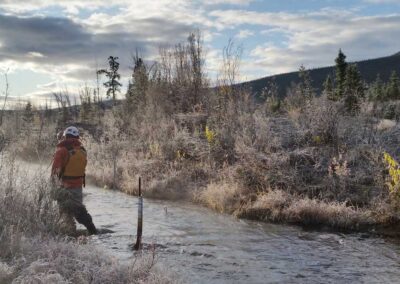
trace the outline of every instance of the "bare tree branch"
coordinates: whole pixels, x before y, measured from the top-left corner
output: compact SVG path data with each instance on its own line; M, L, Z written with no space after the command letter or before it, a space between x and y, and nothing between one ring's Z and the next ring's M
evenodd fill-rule
M7 69L4 73L5 83L4 100L3 106L0 113L0 126L2 125L3 121L3 117L7 100L9 95L9 90L8 73L9 69Z

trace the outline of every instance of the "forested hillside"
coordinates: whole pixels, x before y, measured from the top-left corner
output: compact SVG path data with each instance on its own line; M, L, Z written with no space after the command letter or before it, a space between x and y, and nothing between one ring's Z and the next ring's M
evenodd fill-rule
M365 83L369 84L375 81L378 74L383 81L388 81L392 72L395 71L400 75L400 52L391 56L355 62ZM285 97L287 90L293 82L298 83L300 80L298 71L288 73L270 76L258 79L241 84L241 86L245 86L250 89L255 93L259 95L263 89L273 82L275 82L278 87L279 97ZM335 66L330 66L328 67L318 68L309 70L309 73L312 80L312 84L318 94L323 90L323 84L329 74L332 78L335 74Z

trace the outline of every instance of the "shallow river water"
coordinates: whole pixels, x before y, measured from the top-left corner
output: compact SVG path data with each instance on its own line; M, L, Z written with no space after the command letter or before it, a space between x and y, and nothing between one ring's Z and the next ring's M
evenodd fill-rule
M240 220L229 216L215 213L207 209L185 203L149 200L144 199L144 211L143 242L147 244L158 244L156 252L161 262L171 269L186 283L400 283L400 246L379 238L362 239L358 234L346 235L304 231L300 228L296 227ZM133 254L128 245L135 242L137 218L137 198L118 192L89 186L84 190L85 196L84 201L97 227L112 229L116 233L94 236L93 242L108 250L122 260L132 258Z

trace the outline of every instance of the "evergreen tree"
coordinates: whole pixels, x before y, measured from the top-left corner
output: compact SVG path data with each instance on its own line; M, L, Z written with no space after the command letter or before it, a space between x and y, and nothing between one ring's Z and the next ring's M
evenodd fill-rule
M370 88L369 93L370 93L369 98L370 100L374 100L383 101L385 96L385 94L384 85L379 73L377 76L375 80Z
M149 81L147 70L146 66L141 58L137 54L134 58L134 65L131 82L129 83L128 90L126 96L126 103L130 111L132 111L136 109L140 101L145 99L145 95L148 87Z
M120 75L118 72L119 68L118 57L109 56L108 60L109 64L109 68L108 70L104 69L98 70L98 74L105 74L108 79L103 85L107 88L107 92L106 94L109 98L112 94L112 98L115 106L116 97L116 93L120 91L120 87L123 85L117 80L120 80Z
M345 108L349 113L354 114L359 111L361 101L364 97L364 88L362 80L356 64L353 64L348 66L346 73L345 88Z
M351 64L347 69L346 75L345 86L345 92L347 93L351 92L356 94L358 97L363 98L365 94L364 91L364 87L361 75L356 64Z
M314 90L312 86L312 80L309 72L302 64L299 70L299 77L300 81L299 85L299 89L301 96L307 100L312 100L312 99L314 96Z
M346 73L347 69L346 55L343 53L341 49L339 49L339 52L337 58L335 59L336 67L336 79L335 100L339 100L343 97L345 90Z
M389 82L387 88L387 97L392 100L399 100L400 98L400 88L399 79L396 72L397 71L393 71L389 80Z
M333 84L332 79L330 75L328 75L323 85L324 91L323 89L323 94L326 95L329 100L335 100L335 97Z
M29 102L27 102L23 115L23 120L26 124L30 124L33 123L34 119L34 115L32 107L32 104Z

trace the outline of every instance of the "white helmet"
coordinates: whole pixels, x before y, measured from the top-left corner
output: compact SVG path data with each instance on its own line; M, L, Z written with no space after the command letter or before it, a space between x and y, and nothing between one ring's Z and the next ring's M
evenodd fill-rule
M79 131L76 127L72 126L71 126L67 128L66 128L63 134L63 136L70 135L77 137L79 137Z

